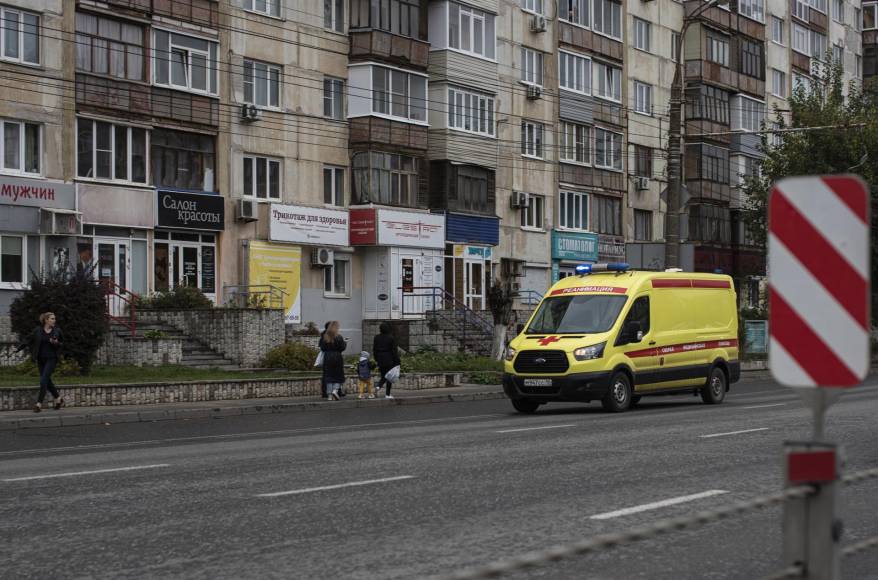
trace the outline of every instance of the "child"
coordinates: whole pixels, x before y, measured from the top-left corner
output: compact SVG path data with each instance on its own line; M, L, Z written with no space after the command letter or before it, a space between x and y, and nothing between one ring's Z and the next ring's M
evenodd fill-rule
M368 398L372 399L375 398L374 390L371 375L371 371L377 366L375 362L371 361L369 352L362 350L357 367L358 381L359 399L365 399L364 392L368 391Z

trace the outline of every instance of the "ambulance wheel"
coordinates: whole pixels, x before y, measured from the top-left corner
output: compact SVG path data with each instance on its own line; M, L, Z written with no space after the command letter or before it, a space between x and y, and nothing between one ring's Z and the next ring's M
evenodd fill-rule
M525 414L531 414L535 413L541 403L526 399L512 399L512 404L516 411Z
M622 412L628 410L632 404L632 389L631 382L627 374L620 372L616 372L612 377L610 383L610 387L607 393L601 401L604 409L610 412Z
M706 385L702 388L701 393L702 400L707 404L719 404L724 400L727 389L727 379L725 373L721 367L714 367L709 376Z

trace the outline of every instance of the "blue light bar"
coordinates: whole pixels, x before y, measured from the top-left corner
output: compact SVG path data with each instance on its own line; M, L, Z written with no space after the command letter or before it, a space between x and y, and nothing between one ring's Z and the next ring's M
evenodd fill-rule
M618 263L608 263L586 264L577 265L575 269L576 274L581 276L594 273L605 272L625 272L630 268L629 264L620 262Z
M575 267L575 271L577 275L584 275L592 273L592 264L580 264Z
M624 263L618 262L620 263L610 263L606 264L607 271L611 271L622 272L627 271L630 267L628 263Z

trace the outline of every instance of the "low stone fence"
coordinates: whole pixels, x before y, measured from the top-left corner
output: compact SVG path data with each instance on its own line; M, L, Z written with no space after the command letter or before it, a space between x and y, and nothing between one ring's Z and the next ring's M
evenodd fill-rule
M182 361L183 348L183 339L177 338L167 338L151 339L140 336L132 337L121 337L112 332L105 334L105 342L96 353L96 364L107 365L156 366L166 364L178 364Z
M118 385L83 385L59 386L67 405L73 407L112 406L250 399L320 396L321 391L321 381L319 377L307 378L248 379L170 382ZM404 374L396 387L409 390L428 389L459 385L461 381L461 373ZM30 409L34 404L38 390L36 386L26 387L0 388L0 411ZM356 378L349 378L346 387L349 397L357 392Z
M27 350L17 351L19 345L18 342L0 342L0 366L14 366L27 360L30 352Z

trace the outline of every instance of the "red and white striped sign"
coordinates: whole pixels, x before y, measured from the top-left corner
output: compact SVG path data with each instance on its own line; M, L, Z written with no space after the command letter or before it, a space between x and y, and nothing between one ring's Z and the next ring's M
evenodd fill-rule
M768 244L770 363L772 373L779 382L794 387L853 387L864 379L869 369L870 292L869 247L869 194L865 183L856 176L809 176L783 179L775 184L769 200L769 239Z

